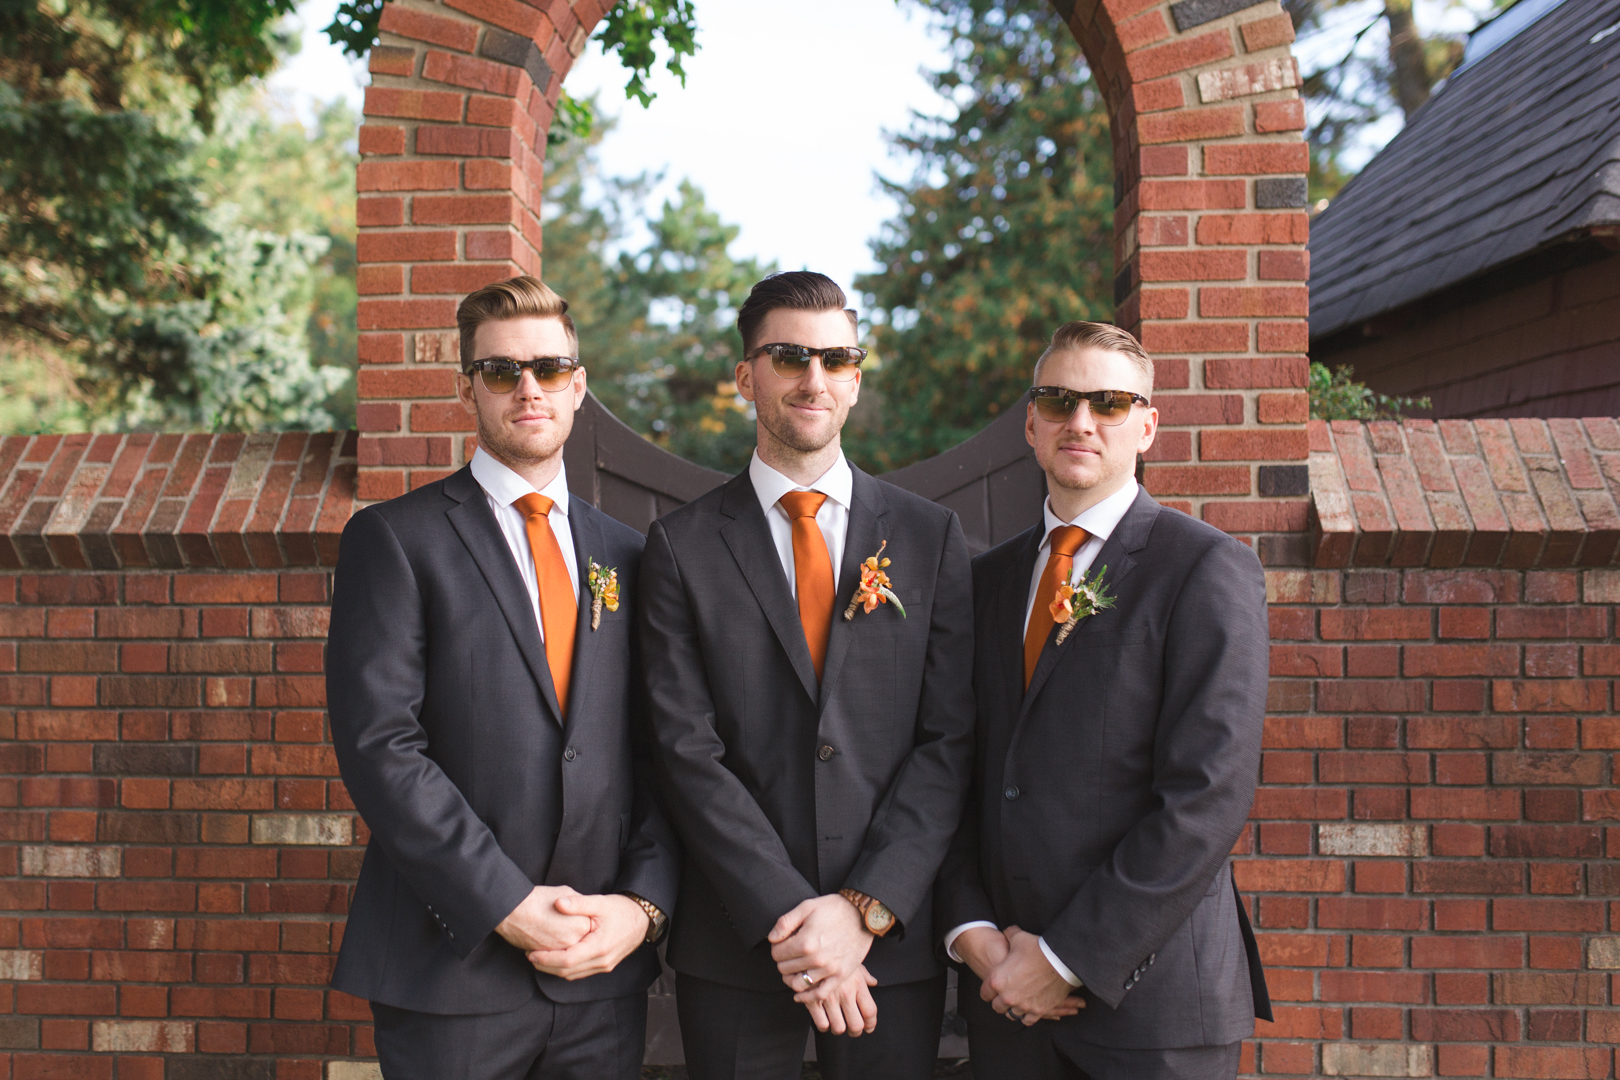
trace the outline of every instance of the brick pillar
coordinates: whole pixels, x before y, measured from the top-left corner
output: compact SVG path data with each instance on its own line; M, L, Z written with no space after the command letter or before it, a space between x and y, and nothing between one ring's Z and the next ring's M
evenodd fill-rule
M1240 0L1055 0L1085 51L1111 109L1116 173L1116 319L1137 333L1158 361L1156 402L1163 427L1146 469L1146 485L1157 497L1257 543L1266 562L1304 563L1308 481L1307 396L1308 272L1304 121L1297 66L1289 52L1292 24L1276 2L1253 4Z
M445 475L465 462L470 423L453 399L457 344L454 315L459 298L486 283L541 269L540 201L545 141L562 81L609 0L534 0L533 6L512 0L393 0L382 9L381 42L372 52L357 180L359 323L359 498L366 501L390 498Z

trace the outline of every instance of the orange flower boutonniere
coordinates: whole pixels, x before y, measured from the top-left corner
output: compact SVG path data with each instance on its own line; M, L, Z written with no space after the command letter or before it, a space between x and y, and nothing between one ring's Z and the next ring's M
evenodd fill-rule
M604 607L609 611L616 612L619 607L619 585L616 568L604 568L591 559L588 563L588 584L592 598L591 611L591 627L593 631L599 628Z
M1108 567L1104 566L1088 579L1082 574L1076 574L1071 581L1059 585L1049 608L1053 621L1063 624L1054 644L1061 645L1072 632L1080 620L1098 612L1113 607L1115 601L1102 583Z
M873 612L880 603L892 603L899 612L902 618L906 617L905 609L892 589L892 584L885 570L890 564L890 560L881 556L888 543L885 539L877 554L864 560L860 567L860 582L843 617L847 621L853 619L857 609L863 609L867 613Z

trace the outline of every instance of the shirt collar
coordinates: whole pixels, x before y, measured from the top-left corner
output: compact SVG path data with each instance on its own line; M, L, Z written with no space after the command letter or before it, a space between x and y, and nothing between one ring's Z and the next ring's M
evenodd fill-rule
M1078 526L1091 535L1106 541L1135 501L1139 488L1134 478L1130 478L1120 490L1083 511L1071 521L1063 521L1053 513L1049 497L1043 505L1044 535L1040 546L1043 551L1049 546L1051 533L1056 528L1066 525Z
M764 512L768 513L784 494L795 491L819 491L847 510L851 507L853 482L852 473L846 458L841 453L833 465L819 478L808 486L799 484L763 462L755 449L749 467L749 477Z
M471 473L485 491L503 510L520 498L536 491L530 483L509 467L478 447L470 464ZM565 468L559 468L558 473L539 493L553 500L555 511L560 511L566 517L568 513L569 499Z

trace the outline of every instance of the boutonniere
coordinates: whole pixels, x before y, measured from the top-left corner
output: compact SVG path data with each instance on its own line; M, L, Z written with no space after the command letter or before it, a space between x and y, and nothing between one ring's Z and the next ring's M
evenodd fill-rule
M619 609L619 586L616 568L604 568L591 559L588 563L588 584L592 599L591 610L591 629L595 632L599 627L603 609L615 612Z
M887 544L886 539L880 546L878 553L864 560L860 567L860 582L844 615L845 621L852 620L859 607L869 614L882 602L892 603L899 612L902 618L906 617L905 609L892 589L892 583L884 568L890 566L890 560L881 556Z
M1070 582L1059 585L1049 609L1054 622L1063 623L1056 640L1056 645L1062 645L1081 619L1114 606L1115 599L1107 591L1102 581L1108 567L1104 566L1088 579L1082 574L1075 574Z

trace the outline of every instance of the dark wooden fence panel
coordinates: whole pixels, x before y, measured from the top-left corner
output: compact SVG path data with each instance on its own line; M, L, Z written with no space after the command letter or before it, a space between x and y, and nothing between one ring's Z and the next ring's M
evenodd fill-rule
M971 552L977 554L1039 522L1045 479L1024 438L1023 401L986 428L960 445L933 458L883 475L883 479L947 506L959 514ZM645 532L653 520L722 483L727 475L687 461L656 446L623 423L590 394L578 415L564 454L571 491L624 523Z

